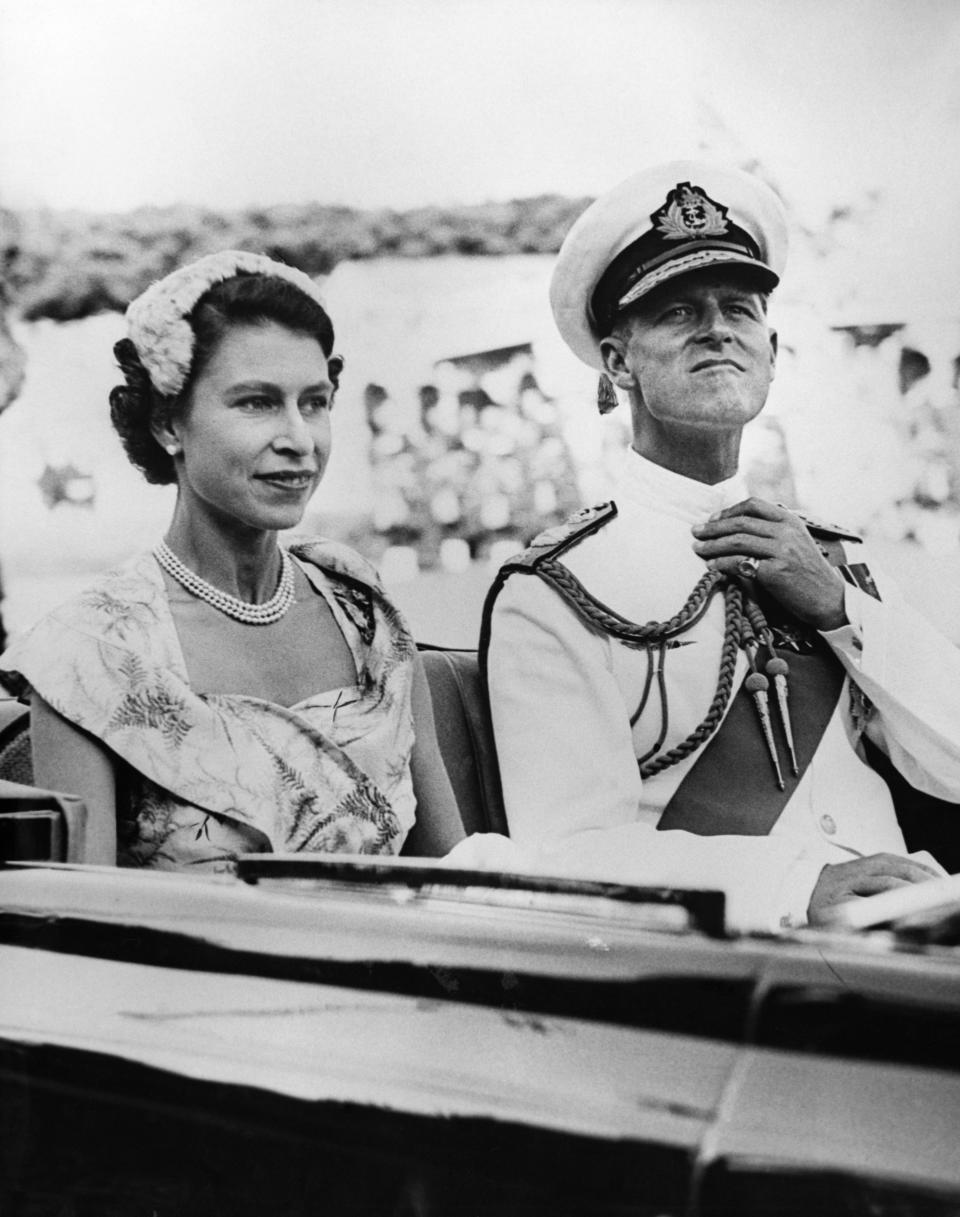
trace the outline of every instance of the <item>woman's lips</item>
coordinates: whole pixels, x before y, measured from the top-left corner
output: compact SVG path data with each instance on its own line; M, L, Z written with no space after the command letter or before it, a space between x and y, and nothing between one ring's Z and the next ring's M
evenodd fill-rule
M314 483L316 476L316 471L279 471L257 475L257 479L286 490L297 491L309 488Z

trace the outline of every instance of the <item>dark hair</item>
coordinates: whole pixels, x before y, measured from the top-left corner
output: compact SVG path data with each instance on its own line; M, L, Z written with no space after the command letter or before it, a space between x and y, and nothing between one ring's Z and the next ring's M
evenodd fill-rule
M317 339L329 363L329 375L336 390L343 361L332 354L334 339L333 324L322 306L286 280L271 275L240 273L211 287L200 297L187 319L194 334L194 350L189 374L181 392L173 397L159 393L153 385L132 341L126 337L114 345L114 354L126 383L112 388L109 399L112 423L130 460L153 484L169 484L176 481L174 461L155 439L151 424L169 421L179 416L187 404L193 386L227 333L236 326L257 326L273 323Z

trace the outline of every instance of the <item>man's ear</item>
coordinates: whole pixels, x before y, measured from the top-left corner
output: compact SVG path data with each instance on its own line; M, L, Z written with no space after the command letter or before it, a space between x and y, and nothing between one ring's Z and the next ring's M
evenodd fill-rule
M626 390L636 387L636 380L626 361L626 353L627 345L625 340L615 335L610 335L600 341L600 350L605 372L616 387Z
M778 351L778 335L776 330L770 329L769 333L771 372L771 380L775 377L776 366Z

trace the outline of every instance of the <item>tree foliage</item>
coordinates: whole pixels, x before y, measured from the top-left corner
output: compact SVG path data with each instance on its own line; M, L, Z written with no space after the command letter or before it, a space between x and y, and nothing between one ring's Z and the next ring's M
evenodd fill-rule
M225 212L189 205L141 208L125 213L93 213L44 209L0 212L0 257L9 301L24 319L74 320L101 311L121 309L148 284L183 263L210 252L232 247L262 252L317 276L328 274L340 261L380 256L427 257L449 254L478 255L554 252L588 200L546 195L528 199L449 207L428 206L405 211L356 209L315 204L282 205Z

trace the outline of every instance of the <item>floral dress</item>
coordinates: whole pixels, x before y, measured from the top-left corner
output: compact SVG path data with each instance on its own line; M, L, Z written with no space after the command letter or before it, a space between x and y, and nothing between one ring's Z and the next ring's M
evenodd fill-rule
M149 552L134 558L43 619L0 658L0 682L25 699L32 688L66 719L101 740L115 756L118 785L118 864L122 866L230 870L238 854L253 851L326 851L375 854L397 852L416 818L410 761L414 737L411 698L415 644L401 616L386 597L373 568L349 548L323 539L291 544L290 551L331 610L353 654L358 676L356 685L320 693L289 708L247 695L200 695L191 689L159 566Z

